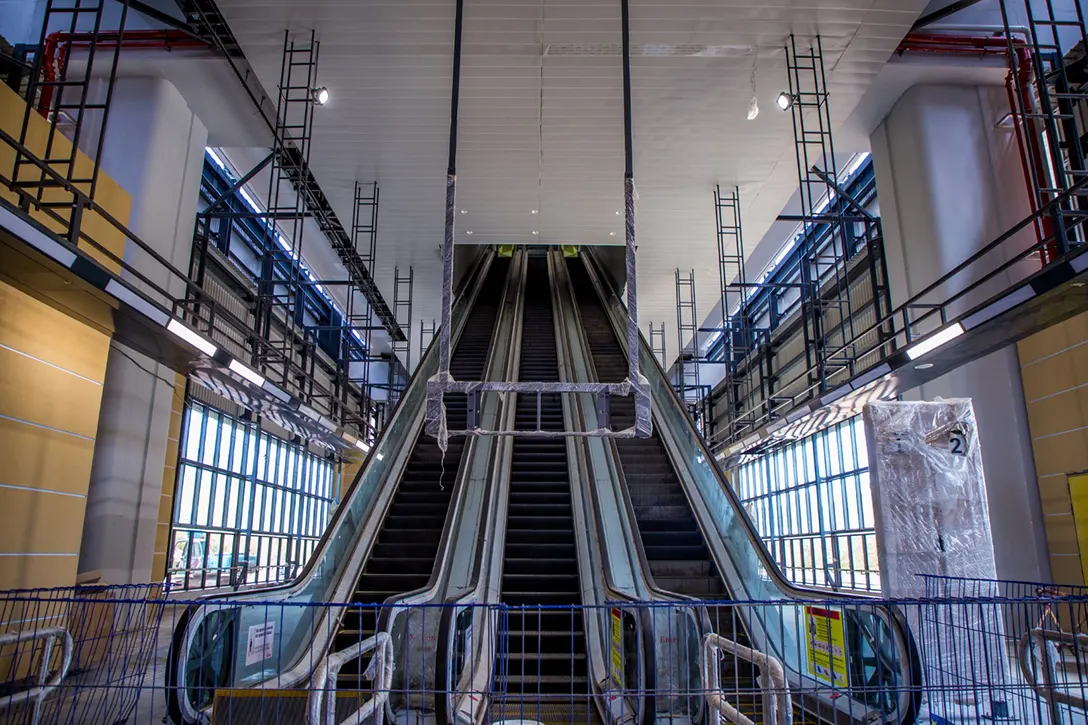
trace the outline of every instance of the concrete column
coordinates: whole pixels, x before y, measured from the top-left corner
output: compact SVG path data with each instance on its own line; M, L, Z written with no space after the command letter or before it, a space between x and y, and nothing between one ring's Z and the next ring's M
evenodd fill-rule
M870 137L883 222L893 307L903 303L1030 213L1013 129L994 127L1008 110L1006 92L1002 86L916 86L907 91ZM1011 346L956 370L903 396L910 401L969 396L973 401L979 429L998 577L1008 579L1049 580L1049 569L1044 528L1016 347ZM971 281L968 277L948 286L948 295ZM996 281L998 289L1011 280ZM1029 244L1027 235L1017 243Z
M80 555L80 571L100 570L110 583L144 582L150 580L171 408L175 372L113 341L108 361ZM188 268L207 132L175 87L162 78L123 78L116 83L101 164L102 169L133 196L129 229L184 273ZM178 297L184 286L132 243L125 250L125 260Z

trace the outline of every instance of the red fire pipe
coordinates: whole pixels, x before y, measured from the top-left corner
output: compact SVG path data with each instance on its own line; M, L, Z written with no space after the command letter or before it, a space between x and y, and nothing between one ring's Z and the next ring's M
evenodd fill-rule
M906 36L897 49L897 53L918 52L975 56L1000 55L1006 58L1009 70L1006 79L1006 89L1030 205L1033 213L1040 211L1029 163L1035 167L1036 178L1047 179L1047 169L1037 133L1027 133L1028 119L1018 112L1017 89L1020 97L1020 106L1026 110L1034 106L1030 83L1033 72L1032 55L1024 39L1013 37L1011 43L1015 57L1009 55L1009 40L1003 36L962 36L931 33L913 33ZM1051 241L1040 250L1041 261L1044 266L1058 256L1057 244ZM1039 241L1050 237L1054 230L1052 220L1046 217L1036 229Z
M55 81L66 74L67 55L72 47L115 47L145 49L207 48L209 43L179 30L130 30L121 32L111 31L100 33L78 33L56 32L47 36L43 49L44 62L43 67L44 83L37 109L42 116L47 117L53 101Z

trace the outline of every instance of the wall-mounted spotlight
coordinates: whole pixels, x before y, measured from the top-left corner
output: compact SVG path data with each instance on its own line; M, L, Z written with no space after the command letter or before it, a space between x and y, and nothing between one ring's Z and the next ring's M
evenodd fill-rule
M331 96L327 87L321 86L311 90L312 99L315 104L321 106L325 105Z
M786 111L793 107L798 100L796 96L785 91L782 91L776 99L776 104L781 110Z

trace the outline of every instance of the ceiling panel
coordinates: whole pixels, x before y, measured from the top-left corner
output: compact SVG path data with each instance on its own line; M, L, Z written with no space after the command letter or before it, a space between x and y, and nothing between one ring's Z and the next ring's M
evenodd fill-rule
M784 45L792 32L804 48L818 32L822 38L834 121L844 121L925 5L927 0L631 0L635 171L638 195L639 291L642 322L664 321L675 331L675 268L696 269L700 309L707 314L718 300L717 255L712 192L715 183L741 186L745 238L754 246L793 193L797 183L790 117L774 108L773 99L786 84ZM619 0L466 0L458 168L458 241L464 243L561 243L622 244L623 143ZM277 87L284 30L316 32L321 43L320 82L331 89L332 101L317 111L311 164L340 217L350 219L353 182L378 180L381 187L377 280L390 298L394 265L415 266L414 341L418 341L418 320L438 317L441 268L438 252L443 236L454 0L309 0L219 0L219 5L266 88ZM753 67L761 115L746 122ZM677 344L675 332L669 335L671 359Z

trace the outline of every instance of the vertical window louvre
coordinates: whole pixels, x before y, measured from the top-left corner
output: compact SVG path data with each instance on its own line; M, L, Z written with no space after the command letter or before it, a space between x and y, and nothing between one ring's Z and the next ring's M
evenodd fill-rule
M794 583L842 590L879 591L880 585L868 468L868 459L861 417L857 417L744 463L732 472L731 479L743 504L784 575Z
M185 410L184 439L180 447L170 575L173 586L187 589L225 587L237 583L266 583L290 580L313 552L328 521L330 500L323 482L331 479L333 464L299 446L271 435L255 425L189 400ZM244 582L240 579L242 567L246 569Z

